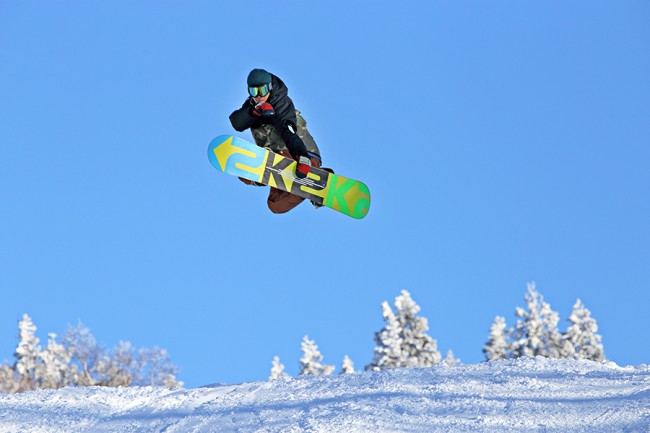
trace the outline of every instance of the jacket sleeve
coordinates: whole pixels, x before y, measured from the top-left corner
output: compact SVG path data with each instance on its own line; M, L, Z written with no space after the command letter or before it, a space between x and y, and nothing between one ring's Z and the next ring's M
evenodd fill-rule
M258 122L259 121L250 114L250 110L251 106L248 98L240 109L236 110L231 114L229 118L234 129L239 132L243 132L245 130L254 126Z
M297 135L297 123L295 107L290 97L286 96L278 101L274 107L276 111L274 125L279 132L289 151L296 161L301 156L308 156L308 152L303 140Z

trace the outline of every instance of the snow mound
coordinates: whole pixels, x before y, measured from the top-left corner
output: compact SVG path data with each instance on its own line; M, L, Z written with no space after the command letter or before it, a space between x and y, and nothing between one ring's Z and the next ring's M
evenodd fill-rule
M323 377L305 376L289 380L187 389L172 389L145 387L123 388L71 388L0 396L0 432L212 432L485 432L508 431L609 432L650 432L650 367L646 365L634 367L620 367L612 363L535 358L443 367L400 369Z

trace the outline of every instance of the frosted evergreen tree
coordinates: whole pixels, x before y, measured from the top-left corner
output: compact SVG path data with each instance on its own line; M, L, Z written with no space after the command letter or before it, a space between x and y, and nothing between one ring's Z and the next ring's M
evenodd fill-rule
M442 362L443 365L451 367L452 366L459 364L461 361L455 357L452 350L449 350L446 355L443 361Z
M341 370L341 374L349 374L354 373L354 365L351 359L346 355L345 355L342 362Z
M426 333L429 329L427 319L416 315L421 309L413 300L408 291L404 290L395 300L395 314L386 301L382 303L383 316L386 325L383 329L376 333L374 339L376 344L373 359L370 364L365 367L366 370L378 370L401 367L423 367L441 364L442 357L437 348L437 341L433 339Z
M491 326L488 340L483 349L487 361L502 360L508 358L508 348L506 326L505 318L501 316L497 316Z
M530 357L541 356L551 358L560 358L572 356L572 348L564 340L557 327L559 321L558 314L550 308L550 304L543 301L543 297L537 291L534 283L529 283L526 298L528 310L518 307L515 314L519 318L513 331L512 357Z
M274 356L272 363L271 373L268 379L272 381L275 380L286 380L291 377L284 371L285 367L280 361L279 356Z
M440 364L441 360L441 355L437 348L437 341L432 338L426 333L428 330L428 322L426 318L416 316L421 309L412 299L408 291L402 290L401 295L396 298L395 303L397 319L402 329L402 358L405 359L406 367L426 367Z
M39 339L34 335L37 329L29 315L25 314L19 322L19 332L18 336L19 342L14 354L16 360L14 369L18 376L18 389L21 391L36 389L37 385L36 380L36 372L41 353L41 348L39 345Z
M568 320L571 324L564 335L565 340L569 343L574 350L574 357L596 361L603 361L605 358L602 342L601 344L602 337L595 333L599 330L595 320L591 317L591 313L583 304L579 298L574 305Z
M322 376L329 375L334 371L334 365L322 365L320 362L323 358L314 341L305 336L302 341L301 348L303 355L300 360L299 367L299 375L318 375Z
M566 341L558 329L559 317L558 313L551 309L550 304L542 302L541 315L546 333L547 357L556 359L573 357L574 351L573 346Z
M402 355L402 336L403 329L389 305L385 300L382 304L382 310L383 318L386 323L385 327L374 335L375 342L374 357L370 364L366 366L366 370L377 370L400 367L405 365L406 363Z
M37 364L36 375L39 388L46 389L55 389L63 387L73 383L75 374L75 370L71 364L71 352L62 345L56 342L56 334L50 332L47 347L41 352L40 357L41 362Z
M543 298L537 291L534 283L529 283L527 295L525 297L528 309L527 311L520 307L516 308L516 316L521 318L517 320L513 333L512 353L514 358L523 357L548 356L545 327L542 316L542 308Z

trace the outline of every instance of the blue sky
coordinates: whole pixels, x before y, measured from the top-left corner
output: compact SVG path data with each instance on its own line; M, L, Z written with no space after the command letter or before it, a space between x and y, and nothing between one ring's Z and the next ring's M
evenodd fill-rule
M581 298L598 322L608 358L620 364L650 363L650 330L645 319L650 298L650 79L650 4L642 1L508 2L273 2L0 1L0 292L0 359L11 360L16 343L17 321L24 312L32 315L42 340L80 320L108 347L127 339L138 347L165 346L188 386L266 379L275 354L295 375L304 334L316 340L327 362L338 365L347 353L360 369L372 359L373 333L383 327L380 304L409 289L444 353L450 349L467 364L484 360L481 351L494 316L501 315L513 326L515 306L523 306L527 282L532 281L562 319L561 330L575 300ZM360 221L304 204L287 215L273 215L267 210L265 189L248 187L210 167L206 147L216 135L234 133L227 117L246 97L245 77L256 66L281 76L320 147L325 165L368 184L373 199L369 216Z

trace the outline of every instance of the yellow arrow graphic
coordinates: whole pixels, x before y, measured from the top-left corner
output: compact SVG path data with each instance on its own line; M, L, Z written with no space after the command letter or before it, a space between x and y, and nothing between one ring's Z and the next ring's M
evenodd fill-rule
M230 136L218 145L212 149L214 155L221 171L226 172L226 167L228 162L233 155L239 154L249 158L251 163L252 161L258 164L251 166L241 162L235 162L234 167L235 171L240 170L251 174L239 173L237 175L253 180L259 181L263 175L265 162L268 151L261 150L257 153L253 150L238 146L232 143L235 137ZM232 168L229 174L234 174Z

